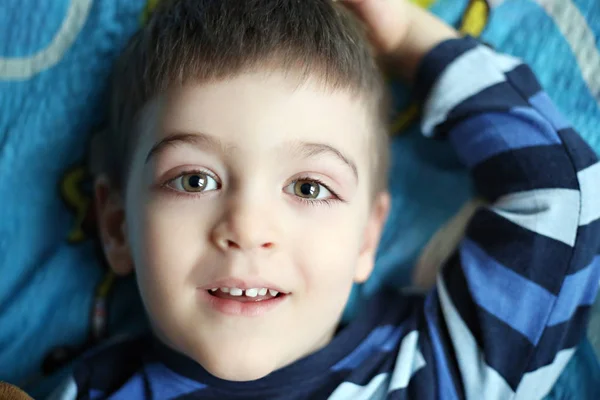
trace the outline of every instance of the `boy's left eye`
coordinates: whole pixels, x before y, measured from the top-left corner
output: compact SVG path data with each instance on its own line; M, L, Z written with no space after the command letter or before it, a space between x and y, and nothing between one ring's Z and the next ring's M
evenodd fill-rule
M301 179L293 182L283 190L287 193L292 194L301 198L309 200L320 200L327 199L332 197L332 193L322 184L316 181L312 180L305 179Z
M200 172L181 175L167 183L167 186L177 191L194 193L211 191L219 189L219 183L210 174Z

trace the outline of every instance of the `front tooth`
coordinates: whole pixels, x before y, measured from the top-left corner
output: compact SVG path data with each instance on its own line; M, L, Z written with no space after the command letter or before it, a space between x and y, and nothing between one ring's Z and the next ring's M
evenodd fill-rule
M269 289L269 292L271 296L275 297L279 292L275 290Z
M209 290L212 292L214 292L218 290L218 288L213 288Z
M229 294L232 296L241 296L243 292L243 290L238 288L231 288Z
M252 289L248 289L245 291L245 295L248 297L256 297L258 294L258 289L254 288L250 288Z
M226 287L224 287L220 288L221 291L225 293L229 293L230 291L230 289Z
M259 295L262 296L266 295L268 290L267 288L261 288L258 292Z

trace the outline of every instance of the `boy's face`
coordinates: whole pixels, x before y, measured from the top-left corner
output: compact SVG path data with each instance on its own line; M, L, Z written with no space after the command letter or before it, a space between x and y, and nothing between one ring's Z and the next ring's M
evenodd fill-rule
M187 86L170 92L147 105L142 120L142 132L133 155L121 220L122 237L111 239L118 207L101 207L100 216L107 222L102 225L108 259L118 272L125 273L131 264L134 268L142 297L156 335L171 347L201 363L210 373L227 380L255 380L323 347L331 339L349 295L353 281L364 281L370 274L378 241L388 208L388 195L380 194L372 202L372 153L372 122L362 101L348 93L327 91L314 82L302 84L282 73L241 75L236 78L200 86ZM268 289L280 291L275 298ZM238 289L248 289L240 297Z

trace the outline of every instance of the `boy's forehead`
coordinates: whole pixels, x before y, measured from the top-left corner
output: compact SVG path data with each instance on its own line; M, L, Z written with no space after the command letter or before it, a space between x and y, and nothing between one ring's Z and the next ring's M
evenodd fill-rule
M146 133L152 132L144 142L159 141L176 134L201 134L216 138L223 145L232 148L262 150L275 149L300 143L324 144L353 159L358 166L366 161L367 145L373 130L372 118L363 99L347 90L332 90L312 80L301 82L282 73L261 74L257 73L247 73L229 79L202 84L190 84L169 90L147 104L143 113L142 130Z

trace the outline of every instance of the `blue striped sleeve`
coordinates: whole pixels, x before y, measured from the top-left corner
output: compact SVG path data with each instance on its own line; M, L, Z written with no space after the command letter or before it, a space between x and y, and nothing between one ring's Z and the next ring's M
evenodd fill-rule
M450 340L432 342L432 359L424 361L436 364L438 376L450 365L458 365L460 384L453 385L459 398L541 398L549 391L585 333L590 308L597 294L600 274L600 164L595 154L560 114L529 68L516 58L499 54L469 37L444 42L426 56L419 71L417 87L423 98L422 130L426 136L448 138L461 160L471 171L476 188L489 204L476 212L457 251L445 264L429 301L438 310L428 311L427 337L436 337L436 332L446 331Z

